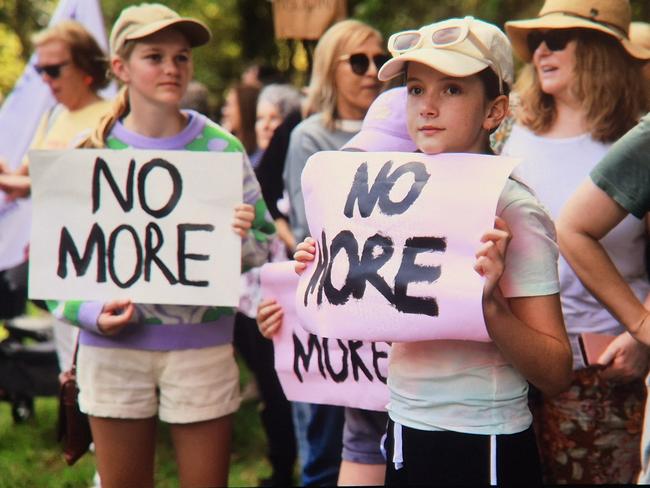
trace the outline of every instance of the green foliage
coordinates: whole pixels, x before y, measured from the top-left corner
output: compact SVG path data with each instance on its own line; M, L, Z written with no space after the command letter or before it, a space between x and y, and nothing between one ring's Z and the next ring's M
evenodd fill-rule
M23 71L25 63L21 57L22 53L22 46L18 37L6 24L0 24L0 64L3 68L0 72L0 94L10 91L15 82Z

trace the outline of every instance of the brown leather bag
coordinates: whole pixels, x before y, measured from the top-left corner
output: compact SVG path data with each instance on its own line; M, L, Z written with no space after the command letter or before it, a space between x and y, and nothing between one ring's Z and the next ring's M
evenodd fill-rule
M87 415L80 411L78 403L78 389L76 379L77 344L71 369L62 373L59 397L58 441L62 443L64 457L68 465L72 465L88 451L92 441L92 437Z

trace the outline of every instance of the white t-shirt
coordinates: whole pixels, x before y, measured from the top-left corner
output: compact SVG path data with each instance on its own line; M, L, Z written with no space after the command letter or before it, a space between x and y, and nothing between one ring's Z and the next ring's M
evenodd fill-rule
M524 157L524 161L516 169L514 173L533 189L539 200L548 210L553 219L557 218L566 202L588 176L593 167L604 157L610 146L593 140L589 134L568 138L556 139L538 136L520 125L515 125L503 149L502 155ZM589 332L620 334L626 331L601 304L586 289L565 260L561 256L558 264L560 280L562 308L567 329L570 334ZM650 290L645 263L646 228L643 221L629 215L600 241L619 271L639 299L643 301Z
M423 430L450 430L458 432L490 435L519 433L530 426L532 419L527 403L528 385L524 377L507 362L494 344L468 341L423 341L411 343L394 343L390 355L388 382L390 393L389 414L392 420L408 427ZM512 232L512 238L507 251L505 272L499 284L506 297L541 296L559 293L557 266L558 250L552 221L528 189L514 180L508 180L497 204L497 214L506 220Z

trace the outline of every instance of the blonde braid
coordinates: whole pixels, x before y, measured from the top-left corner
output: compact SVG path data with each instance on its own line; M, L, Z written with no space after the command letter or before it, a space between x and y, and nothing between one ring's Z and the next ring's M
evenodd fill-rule
M90 136L80 143L79 148L104 148L106 139L116 122L130 111L128 90L125 85L119 91L113 103L111 112L101 118L97 126Z

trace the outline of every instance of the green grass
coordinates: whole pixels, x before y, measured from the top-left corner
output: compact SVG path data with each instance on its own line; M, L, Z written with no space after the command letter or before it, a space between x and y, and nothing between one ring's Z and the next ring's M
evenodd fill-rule
M0 488L28 487L85 488L92 486L92 480L95 470L93 453L87 454L73 466L67 466L63 460L60 449L56 441L57 399L42 397L35 401L35 416L24 424L13 424L10 404L0 401ZM229 486L256 486L259 479L270 476L270 467L265 457L266 441L260 425L257 401L244 403L236 415L229 482ZM160 424L156 458L156 487L169 488L178 486L177 476L168 428L165 424ZM247 381L248 373L243 367L242 381Z
M36 398L34 417L22 424L15 424L12 419L10 403L0 402L0 488L31 487L64 488L87 488L92 486L95 472L94 455L89 452L73 466L67 466L61 454L60 447L56 441L56 430L58 410L57 399L53 397ZM229 480L229 486L256 486L259 480L270 476L271 468L266 458L266 440L260 422L258 411L259 401L249 401L242 404L235 417ZM156 488L174 488L179 485L169 430L166 424L160 423L156 452ZM238 361L241 374L240 383L242 389L250 380L251 374L242 361ZM40 315L42 311L28 301L27 310L28 315ZM5 338L2 325L0 320L0 341Z

